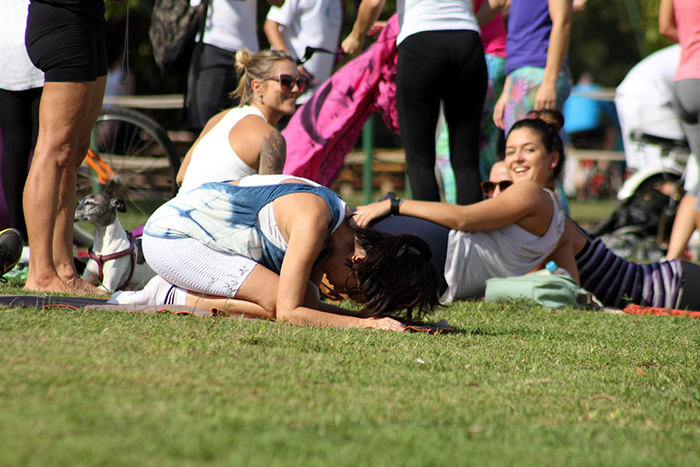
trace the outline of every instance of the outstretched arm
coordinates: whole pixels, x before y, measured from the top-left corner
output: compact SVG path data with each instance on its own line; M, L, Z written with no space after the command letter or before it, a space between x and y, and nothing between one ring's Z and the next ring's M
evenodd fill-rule
M543 78L535 97L535 102L534 106L535 110L542 109L555 109L557 98L556 84L558 76L562 68L569 45L571 21L571 0L548 0L550 17L552 21L552 29L550 35L545 68Z
M289 196L282 200L285 208L275 212L280 214L278 221L280 229L288 233L288 246L282 265L277 294L276 319L294 324L323 325L338 327L348 327L377 328L398 331L403 330L403 326L397 321L390 318L360 318L347 311L329 304L319 304L319 309L313 309L303 305L314 262L320 253L332 218L327 206L321 199L311 194L295 196L296 200Z
M491 230L516 223L530 231L531 220L537 221L543 226L547 226L551 217L552 202L549 195L540 188L535 182L524 181L515 184L496 198L489 199L470 205L465 206L434 202L404 200L399 209L400 214L426 219L454 230L476 231L481 230ZM390 215L390 199L369 205L358 207L355 214L356 222L362 227L367 227L372 220Z

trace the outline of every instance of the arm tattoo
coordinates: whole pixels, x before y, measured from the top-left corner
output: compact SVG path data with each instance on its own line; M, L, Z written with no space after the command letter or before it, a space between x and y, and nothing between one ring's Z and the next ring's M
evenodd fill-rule
M273 130L270 134L268 138L264 138L260 147L258 170L259 174L281 174L284 168L286 157L286 140L278 130Z

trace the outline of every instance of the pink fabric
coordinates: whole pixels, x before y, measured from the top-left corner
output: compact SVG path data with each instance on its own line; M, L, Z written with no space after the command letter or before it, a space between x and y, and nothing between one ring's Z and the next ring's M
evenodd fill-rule
M677 69L674 79L676 81L687 79L700 79L700 1L696 0L673 0L675 21L678 31L680 45L682 50L680 63Z
M481 38L484 50L485 53L503 58L506 58L506 30L504 21L501 12L494 19L482 27L481 28ZM474 9L475 13L479 11L479 9L485 0L476 0L474 4Z
M395 14L389 20L375 43L362 54L345 65L322 84L311 99L298 109L282 133L287 142L287 154L284 173L307 178L329 187L333 185L341 170L346 156L352 149L365 122L374 111L381 111L384 121L391 130L398 134L398 118L395 105L396 86L395 81L397 53L396 40L399 31L398 18Z

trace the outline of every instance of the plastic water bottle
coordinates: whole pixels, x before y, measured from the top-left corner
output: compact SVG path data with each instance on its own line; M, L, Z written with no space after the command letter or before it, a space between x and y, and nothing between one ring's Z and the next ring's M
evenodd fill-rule
M553 274L563 276L573 280L573 277L564 269L558 266L555 261L549 261L545 266L545 268Z

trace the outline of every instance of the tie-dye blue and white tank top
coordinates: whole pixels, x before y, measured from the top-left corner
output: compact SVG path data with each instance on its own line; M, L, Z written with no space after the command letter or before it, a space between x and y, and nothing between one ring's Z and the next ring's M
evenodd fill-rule
M250 258L279 274L286 249L280 242L268 237L260 225L260 212L276 199L287 194L296 193L312 193L322 198L331 210L333 222L323 247L330 235L344 220L346 205L339 196L329 189L314 183L280 183L284 180L295 179L309 181L296 177L273 175L267 176L255 175L242 179L239 186L221 182L207 183L190 191L182 192L155 211L146 223L144 234L159 238L174 239L193 238L215 250Z

